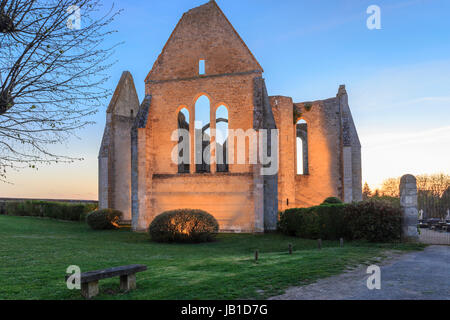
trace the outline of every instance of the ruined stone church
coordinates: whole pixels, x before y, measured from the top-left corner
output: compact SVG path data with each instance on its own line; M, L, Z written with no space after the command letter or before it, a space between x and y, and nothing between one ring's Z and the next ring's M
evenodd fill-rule
M133 78L129 72L123 73L107 110L107 119L99 154L99 207L119 209L135 231L145 231L156 216L167 210L188 208L205 210L217 218L222 232L261 232L275 230L279 211L291 208L318 205L327 197L334 196L348 202L361 200L361 146L349 106L345 86L339 87L336 97L312 102L295 102L290 96L268 96L261 66L214 0L184 13L145 80L145 99L139 104ZM197 160L205 156L205 142L197 143L198 132L208 134L219 127L223 130L278 130L278 143L271 147L271 153L277 156L278 171L270 176L261 174L262 164L215 161L219 155L226 158L234 151L228 138L221 141L211 137L206 145L212 146L207 154L211 161ZM179 142L173 138L173 132L181 128L188 131L189 148L181 155L190 160L179 164L171 160ZM200 100L207 103L207 119L198 127ZM244 145L248 154L249 140Z

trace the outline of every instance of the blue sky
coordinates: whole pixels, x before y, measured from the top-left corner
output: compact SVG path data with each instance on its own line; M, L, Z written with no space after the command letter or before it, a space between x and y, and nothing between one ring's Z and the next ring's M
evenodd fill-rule
M385 178L411 173L450 172L450 18L450 1L446 0L352 0L294 0L218 0L217 2L265 70L264 74L270 95L284 95L293 97L296 102L323 99L335 96L340 84L346 84L351 107L363 147L363 180L375 187ZM162 1L150 0L114 1L115 7L125 9L112 26L119 31L110 39L109 43L124 42L116 51L115 57L118 61L110 71L111 79L108 85L113 89L125 69L133 74L140 100L144 97L144 80L176 24L184 12L206 1L174 0ZM41 168L37 171L25 170L9 175L14 185L0 184L0 196L97 199L97 156L105 121L105 111L109 101L105 101L105 106L93 119L98 123L80 132L64 146L57 147L59 151L70 155L85 157L84 161L70 165L58 165ZM367 7L374 4L381 8L382 30L370 30L366 27ZM106 9L113 1L104 1Z

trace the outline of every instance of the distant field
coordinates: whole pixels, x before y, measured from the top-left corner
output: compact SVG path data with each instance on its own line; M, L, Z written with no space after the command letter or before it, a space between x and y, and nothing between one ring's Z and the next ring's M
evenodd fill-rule
M0 299L81 299L80 291L68 291L64 281L65 269L70 265L78 265L84 271L131 264L146 264L149 271L137 274L138 290L128 293L121 293L118 289L118 278L100 281L100 294L96 299L229 299L264 298L282 293L289 286L307 284L317 279L341 273L344 269L363 263L372 263L383 257L385 250L420 250L424 246L413 244L370 244L363 242L347 242L342 249L337 242L323 241L323 250L318 251L316 241L288 237L277 234L259 235L220 234L217 242L197 245L159 244L150 241L148 234L138 234L125 230L96 232L89 229L83 222L64 222L38 218L0 216ZM294 247L293 256L286 253L290 242ZM255 248L260 251L258 263L254 261Z

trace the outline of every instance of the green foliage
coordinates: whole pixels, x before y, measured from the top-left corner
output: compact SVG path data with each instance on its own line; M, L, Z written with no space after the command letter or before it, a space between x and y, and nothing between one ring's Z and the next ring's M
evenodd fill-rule
M400 208L394 206L390 203L386 201L369 200L358 203L347 205L346 210L346 219L351 232L352 239L363 239L372 242L388 242L401 240L402 234L402 213Z
M86 217L86 221L89 226L94 230L110 230L119 228L118 222L122 216L122 212L112 209L100 209L89 213Z
M279 230L286 235L295 236L308 239L314 239L335 240L344 237L348 239L349 231L345 221L345 204L325 204L319 206L307 208L289 209L280 215Z
M122 212L118 210L110 209L101 209L91 212L86 215L86 223L94 230L110 230L119 229L119 221L122 216Z
M372 196L372 192L370 188L370 187L366 181L363 187L362 193L363 197L363 200L367 200L371 198Z
M0 201L0 215L5 215L6 213L6 202L2 201Z
M213 216L206 212L201 210L185 209L169 211L167 211L156 217L151 224L149 228L149 232L153 241L160 242L173 242L190 243L209 242L214 241L219 229L219 225L217 221Z
M42 201L28 200L26 201L6 201L4 205L4 214L12 216L30 216L47 218L71 221L83 221L86 214L91 211L96 209L97 205L96 203L72 203L56 202Z
M293 109L293 120L294 124L297 124L298 120L302 117L303 114L298 110L296 106L294 106Z
M336 240L342 237L343 238L355 240L365 240L371 242L384 242L397 241L401 239L402 231L401 225L402 217L401 210L397 207L386 201L376 201L372 200L358 203L348 204L323 204L319 206L308 208L291 209L287 210L280 215L279 227L279 231L286 235L299 237L309 239L320 239Z
M389 196L385 195L376 195L378 196L374 196L366 200L379 201L387 203L396 208L400 208L400 198L398 197Z
M341 204L343 203L339 198L335 197L329 197L327 198L326 198L322 204L322 205L331 204Z

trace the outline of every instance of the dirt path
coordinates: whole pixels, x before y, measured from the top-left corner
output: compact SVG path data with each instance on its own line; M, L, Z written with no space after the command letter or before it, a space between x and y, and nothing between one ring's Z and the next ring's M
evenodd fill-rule
M271 298L271 300L378 300L382 299L393 300L410 300L414 299L427 300L431 299L450 300L450 246L431 246L420 252L409 253L389 259L380 265L381 271L381 290L368 290L366 283L369 276L366 272L367 266L340 275L320 280L310 285L290 288L283 295Z

